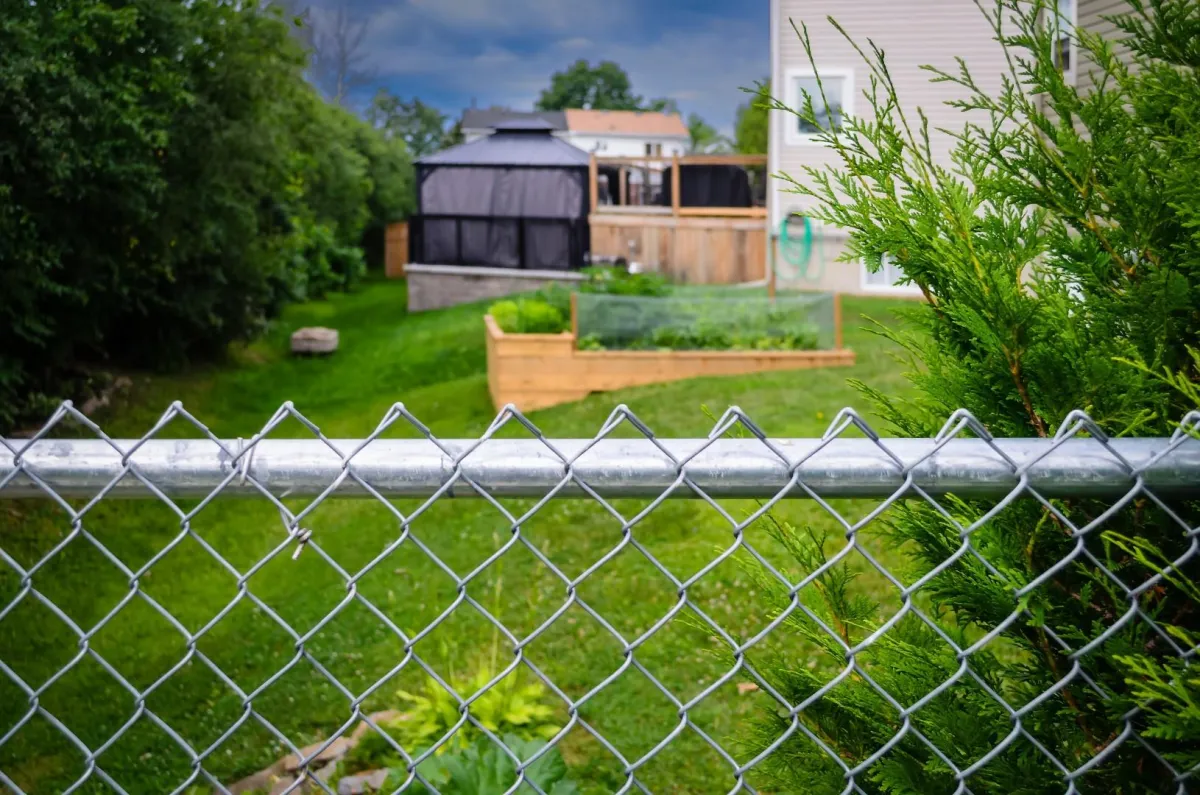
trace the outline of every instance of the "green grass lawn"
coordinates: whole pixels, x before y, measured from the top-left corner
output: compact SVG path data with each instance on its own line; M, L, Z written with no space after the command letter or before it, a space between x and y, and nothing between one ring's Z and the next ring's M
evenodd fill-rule
M132 395L98 418L113 437L139 436L176 398L221 437L252 436L286 399L333 438L364 436L398 400L443 438L466 438L482 434L496 414L488 398L481 305L407 316L403 283L372 283L356 294L291 308L272 332L225 363L178 377L138 377ZM625 403L660 436L704 436L713 425L707 414L737 404L773 436L817 436L841 406L868 408L845 381L855 377L891 394L906 389L889 344L863 329L863 314L891 324L899 300L845 299L846 344L859 353L856 367L672 383L605 394L530 415L547 436L593 436L616 404ZM88 646L139 690L157 681L188 653L184 636L141 598L130 598L129 578L83 537L76 537L34 575L32 585L82 628L90 629L128 598L114 617L89 636ZM80 656L80 639L50 610L29 594L0 621L0 659L34 687L79 658L38 695L39 704L95 750L138 713L134 697L91 655ZM577 594L630 641L661 620L679 601L674 584L629 545L581 584ZM392 671L403 657L403 644L376 615L352 602L306 642L305 649L355 697ZM189 536L156 563L139 585L192 633L204 626L238 595L238 579ZM357 581L357 591L404 631L417 632L454 602L456 584L414 544L407 542ZM612 634L576 605L527 647L526 654L569 696L577 699L622 666L621 646ZM548 619L567 599L565 586L525 548L518 545L472 580L467 590L522 638ZM632 667L581 710L581 715L632 761L649 751L679 724L676 707L644 675ZM287 550L251 575L245 586L301 634L315 626L347 597L346 579L313 549L293 561ZM294 639L244 598L195 645L247 692L258 686L295 657ZM213 744L244 712L237 695L203 664L191 661L148 696L143 705L198 750ZM729 524L709 504L691 500L667 502L633 527L634 538L680 580L692 574L732 542ZM522 526L520 533L571 578L622 542L621 523L592 501L553 501ZM255 709L299 746L327 736L347 719L350 699L303 659L253 700ZM436 503L411 524L411 533L459 575L471 571L511 537L511 523L482 499ZM689 699L729 668L714 635L684 609L636 650L636 659L682 701ZM401 533L401 523L387 505L365 500L322 503L306 522L320 548L347 572L357 573ZM96 762L129 793L169 792L191 773L189 757L163 730L143 714ZM277 512L263 501L214 501L196 516L190 529L243 574L286 538ZM142 501L99 504L85 515L82 527L132 570L142 565L180 534L180 517L164 504ZM85 771L85 759L44 717L36 716L0 748L0 769L27 792L60 792ZM733 783L727 764L689 728L639 771L639 780L655 792L727 792ZM688 597L736 638L748 638L768 621L750 577L730 559L692 586ZM465 603L415 646L416 653L444 676L474 671L495 648L496 634L479 613ZM65 514L45 501L0 502L0 549L29 567L71 532ZM271 763L284 747L252 719L227 738L205 761L205 768L227 783ZM715 692L690 714L696 725L734 751L739 726L765 705L766 695L736 689L743 676ZM611 791L624 784L618 761L580 727L563 741L564 755L585 791ZM339 329L341 351L327 360L287 356L287 335L304 325L328 325ZM396 689L420 689L429 677L411 664L365 700L366 710L397 707ZM28 709L27 695L0 675L0 738ZM794 522L834 528L817 506L796 500L776 512ZM746 537L786 573L796 569L756 523ZM9 568L0 566L0 606L15 598L23 584ZM175 421L160 436L196 436L197 430ZM645 502L615 501L623 516L633 517ZM754 505L730 500L721 506L740 518ZM304 436L305 428L289 421L275 435ZM504 506L518 516L534 503L511 499ZM838 503L854 519L871 506ZM95 776L81 791L109 792ZM406 514L420 502L396 500L393 507ZM389 435L415 435L397 426Z

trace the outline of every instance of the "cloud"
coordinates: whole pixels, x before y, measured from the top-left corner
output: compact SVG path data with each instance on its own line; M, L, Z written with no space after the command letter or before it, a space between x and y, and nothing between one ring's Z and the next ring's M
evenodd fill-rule
M570 0L395 0L378 9L371 22L373 30L382 21L395 33L397 26L431 26L468 34L567 34L585 30L592 32L610 32L619 26L636 20L636 0L607 0L601 3Z
M636 93L651 98L672 97L685 113L698 113L723 132L730 132L736 107L748 100L741 88L751 86L769 72L769 47L766 3L745 4L735 0L661 0L652 3L636 0L317 0L316 17L343 1L367 24L362 65L375 74L375 84L405 97L417 96L455 116L474 99L484 105L531 106L552 75L577 59L616 61L629 73Z
M659 23L626 0L590 3L555 0L405 0L381 8L371 16L365 49L379 82L397 93L443 103L443 110L457 116L467 98L477 98L481 105L531 106L552 74L578 58L615 61L629 73L636 92L647 97L675 98L685 113L698 113L724 132L730 132L736 107L748 100L741 87L750 87L769 72L767 11L762 8L761 19L744 19L743 6L731 4L729 16L694 17L683 22L666 7L654 9Z

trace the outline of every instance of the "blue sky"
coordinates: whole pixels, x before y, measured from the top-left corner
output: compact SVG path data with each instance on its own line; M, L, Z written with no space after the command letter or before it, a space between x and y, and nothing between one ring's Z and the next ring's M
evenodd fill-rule
M474 99L481 108L495 104L528 109L552 74L578 59L616 61L629 73L635 92L646 97L674 97L684 114L695 112L723 131L730 132L736 107L748 98L741 90L769 74L768 0L496 0L352 0L351 13L370 25L364 44L365 65L374 72L374 82L405 98L416 96L456 117Z

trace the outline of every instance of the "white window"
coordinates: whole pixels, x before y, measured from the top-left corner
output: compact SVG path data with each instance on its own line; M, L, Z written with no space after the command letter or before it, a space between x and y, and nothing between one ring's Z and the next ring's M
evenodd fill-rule
M821 129L839 129L846 117L853 114L854 86L854 75L851 69L819 69L820 83L817 78L817 73L810 69L788 70L787 79L789 107L801 112L805 105L805 95L811 96L814 112ZM808 121L790 113L785 115L787 127L786 141L791 144L815 143L820 129ZM824 102L822 98L822 87L824 91Z
M881 258L881 267L876 271L872 272L867 266L865 262L862 263L862 287L864 291L900 294L920 294L920 288L911 283L899 284L903 276L903 272L890 255L885 252Z
M1055 35L1054 56L1056 66L1067 75L1068 83L1073 83L1075 72L1075 57L1073 37L1076 24L1076 0L1055 0L1051 24Z

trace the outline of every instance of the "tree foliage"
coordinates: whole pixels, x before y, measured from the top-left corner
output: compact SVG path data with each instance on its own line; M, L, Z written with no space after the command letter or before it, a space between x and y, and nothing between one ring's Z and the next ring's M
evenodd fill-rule
M693 113L688 118L687 123L689 134L689 151L696 153L715 153L729 151L730 143L726 136L719 133L716 129L697 114Z
M1072 409L1084 409L1113 433L1167 436L1195 402L1200 332L1200 134L1200 3L1134 0L1116 23L1133 55L1133 69L1118 57L1117 45L1083 29L1076 34L1097 88L1077 91L1055 66L1056 35L1042 25L1046 3L1002 0L988 14L1012 65L998 94L981 89L964 61L953 71L931 70L932 78L963 90L958 107L972 114L953 135L950 161L936 157L925 116L905 112L882 50L860 48L871 77L865 95L876 112L820 136L841 162L796 176L795 189L817 201L813 216L851 231L846 260L864 259L873 269L889 254L929 301L909 313L920 333L883 330L911 354L916 397L904 401L861 387L900 434L929 437L956 408L966 407L997 436L1054 436ZM1200 763L1199 684L1179 655L1196 647L1198 560L1187 534L1200 517L1200 504L1133 493L1117 505L1084 499L996 502L943 498L944 513L920 498L896 504L880 518L888 545L906 552L907 566L894 572L907 586L927 577L894 624L887 618L898 609L855 589L863 576L820 529L773 522L772 533L812 583L777 631L807 650L812 668L784 655L758 667L791 705L810 701L800 718L806 730L792 732L762 766L786 791L845 792L844 765L851 768L886 750L854 780L865 793L923 793L962 790L954 775L978 763L963 785L976 793L1062 793L1064 772L1097 762L1072 788L1107 793L1176 792L1176 775ZM779 712L760 722L753 747L761 751L788 731L792 716ZM781 616L794 597L769 571L748 560ZM854 670L822 692L847 666L848 650L871 637ZM797 111L814 124L825 101L816 95ZM1127 732L1139 731L1174 769ZM801 40L817 65L805 28ZM896 703L916 712L901 719Z
M408 154L347 113L324 104L302 77L307 58L277 11L216 0L145 0L112 4L91 0L47 0L13 5L0 18L0 229L0 304L4 342L0 349L0 428L45 412L48 402L78 394L99 370L114 366L171 366L220 352L231 341L250 338L288 300L352 282L362 267L359 247L364 228L404 213L412 199ZM313 279L309 268L335 275Z
M406 101L381 88L375 95L367 112L368 121L390 138L397 138L403 141L414 158L419 158L440 150L451 144L451 130L447 128L448 116L414 97L411 101Z
M679 109L674 100L667 98L647 100L633 92L632 83L626 71L613 61L602 61L594 66L584 59L579 59L565 69L552 75L549 87L541 92L535 108L548 111L574 109L619 110L644 110L678 115Z
M535 106L539 110L562 110L575 108L605 110L638 110L641 106L641 98L634 94L628 74L617 63L603 60L593 67L587 60L581 59L551 77L550 86L542 91Z
M750 100L737 108L734 125L734 147L737 152L745 154L766 154L768 145L769 112L772 105L769 80L764 80L756 87Z
M682 115L676 100L672 98L660 98L647 101L642 109L654 112L663 113L670 115Z

